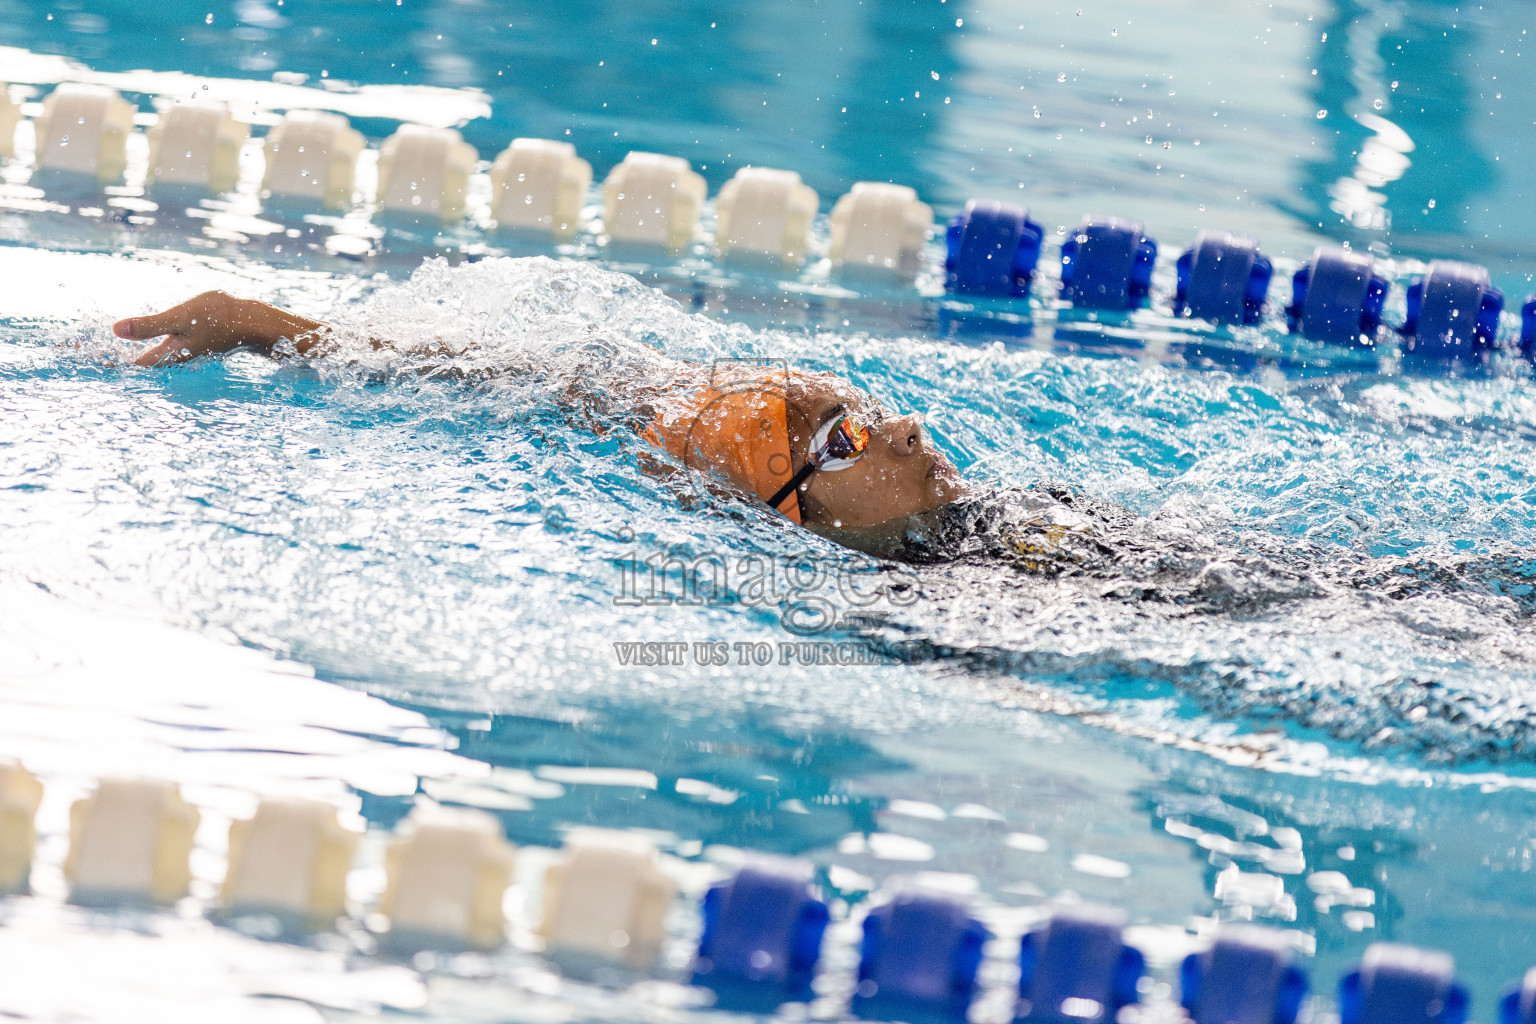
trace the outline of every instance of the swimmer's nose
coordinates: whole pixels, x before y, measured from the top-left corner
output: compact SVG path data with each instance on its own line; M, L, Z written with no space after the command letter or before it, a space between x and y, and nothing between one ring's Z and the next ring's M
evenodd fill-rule
M891 447L896 454L904 457L919 454L925 448L925 439L922 417L916 413L891 420L887 436Z

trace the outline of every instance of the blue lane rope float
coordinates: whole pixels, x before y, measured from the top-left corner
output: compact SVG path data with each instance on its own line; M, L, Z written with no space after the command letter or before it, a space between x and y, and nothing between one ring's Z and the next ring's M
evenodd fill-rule
M1339 247L1322 246L1316 249L1311 261L1293 274L1293 302L1286 310L1291 331L1316 340L1343 345L1359 345L1373 341L1380 326L1390 283L1376 272L1371 256Z
M1123 310L1138 308L1148 299L1157 251L1156 243L1145 235L1141 222L1114 217L1088 217L1061 245L1061 295L1078 307L1088 309Z
M1532 295L1527 300L1522 309L1522 326L1520 340L1520 351L1526 359L1536 361L1536 295Z
M1015 1022L1031 1024L1099 1024L1115 1020L1119 1010L1138 1000L1138 982L1145 970L1143 954L1123 942L1124 913L1118 909L1086 904L1058 910L1044 926L1028 933L1022 938L1019 958L1020 972Z
M785 1001L806 1002L812 998L811 984L829 917L828 905L811 893L811 866L802 862L775 863L763 862L746 865L729 879L708 889L702 904L703 930L693 968L693 984L714 988L722 1006L767 1014Z
M1491 286L1488 270L1480 266L1452 261L1430 262L1427 273L1410 284L1406 293L1406 319L1400 333L1407 339L1407 350L1424 357L1470 359L1492 350L1504 304L1503 293Z
M869 1019L932 1020L964 1021L975 990L984 944L991 936L985 927L971 916L964 902L952 896L910 889L897 892L890 901L874 908L865 916L857 987L851 1004L854 1014Z
M1368 946L1359 966L1344 976L1339 985L1340 1024L1465 1024L1470 1001L1466 988L1455 977L1453 960L1449 954L1399 944L1382 942Z
M1177 282L1173 305L1174 312L1220 323L1256 324L1260 322L1273 270L1271 262L1260 253L1258 239L1228 232L1202 231L1192 248L1181 255L1176 262Z
M1181 1001L1194 1024L1294 1024L1309 988L1306 974L1295 964L1295 953L1285 935L1272 929L1239 924L1222 926L1209 950L1187 956L1180 969Z
M955 294L1013 297L1026 297L1039 260L1044 234L1040 225L1029 218L1028 209L1020 204L971 199L961 214L950 221L946 233L946 290Z
M1523 978L1504 995L1500 1003L1499 1024L1536 1024L1536 966L1527 971Z

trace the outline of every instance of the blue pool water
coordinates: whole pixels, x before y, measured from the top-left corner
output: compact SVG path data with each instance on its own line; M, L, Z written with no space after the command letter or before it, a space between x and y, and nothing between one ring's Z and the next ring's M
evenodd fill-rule
M681 909L658 976L611 988L559 980L527 939L537 895L513 897L513 944L495 956L399 962L370 953L364 932L291 946L255 939L200 917L222 872L225 825L269 793L331 799L370 826L353 896L368 909L387 832L419 801L487 808L520 846L554 847L573 824L639 829L672 854L691 894L734 847L806 856L853 908L886 879L915 872L970 893L1005 938L1067 893L1127 907L1163 984L1193 935L1234 917L1294 930L1328 1014L1333 982L1372 940L1391 939L1451 949L1485 1022L1503 985L1536 961L1533 582L1536 392L1522 364L1444 377L1291 338L1276 315L1255 329L1213 331L1158 311L1094 320L1057 308L1039 285L1031 310L941 301L931 270L911 288L842 288L813 263L790 284L717 266L702 244L675 260L607 252L587 237L560 251L509 247L473 225L432 235L374 226L365 210L309 219L263 208L251 187L193 213L122 188L107 197L39 191L13 160L0 197L0 757L20 757L47 783L33 896L0 902L0 1010L22 1019L353 1019L405 1011L427 1020L646 1020L676 1017L693 997L678 982L696 923ZM716 190L743 163L796 169L829 203L859 179L909 183L946 218L974 195L1030 202L1050 241L1089 211L1140 216L1165 248L1156 286L1171 289L1171 257L1205 227L1257 233L1284 279L1325 240L1374 250L1395 282L1389 320L1421 258L1482 262L1515 305L1532 289L1535 89L1522 10L1432 3L1082 3L1048 11L984 2L539 5L481 1L0 4L0 78L29 100L64 80L105 80L142 108L204 90L267 114L305 98L346 110L375 145L404 117L456 125L487 159L518 134L572 140L600 177L632 148L685 155ZM1109 571L1044 578L981 559L926 567L877 566L775 520L708 505L645 472L636 446L570 425L540 377L483 376L486 367L577 359L571 339L695 359L772 359L845 374L890 406L923 412L939 445L984 488L1066 487L1108 506L1127 555ZM173 778L203 811L192 900L168 914L88 914L61 903L69 802L106 774ZM276 364L247 352L155 371L131 369L108 324L216 286L404 343L447 339L466 352L448 365L352 345L330 361ZM850 620L819 636L854 663L821 665L776 602L635 603L630 596L680 582L645 560L774 557L785 603ZM682 665L626 664L629 643L685 644ZM854 926L840 920L828 944L832 996L852 956ZM999 942L978 1018L998 1019L1008 968ZM537 894L538 853L525 856L514 894ZM838 586L851 578L886 595L866 608ZM727 643L726 665L700 664L694 644Z

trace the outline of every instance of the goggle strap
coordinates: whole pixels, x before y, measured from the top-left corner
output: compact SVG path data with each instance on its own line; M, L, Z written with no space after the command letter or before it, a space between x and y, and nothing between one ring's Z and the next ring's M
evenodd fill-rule
M769 499L768 505L778 511L780 506L794 492L817 468L814 464L808 461L792 478Z

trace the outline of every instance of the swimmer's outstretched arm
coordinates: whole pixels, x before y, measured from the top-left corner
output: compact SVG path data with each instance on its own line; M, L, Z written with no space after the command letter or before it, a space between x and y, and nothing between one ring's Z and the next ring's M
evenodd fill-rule
M149 366L179 362L205 355L226 352L246 345L272 356L278 343L287 339L299 355L310 355L328 330L328 326L259 301L240 299L219 291L209 291L161 313L125 319L113 324L113 333L121 338L137 340L165 339L147 349L134 360L137 365Z

